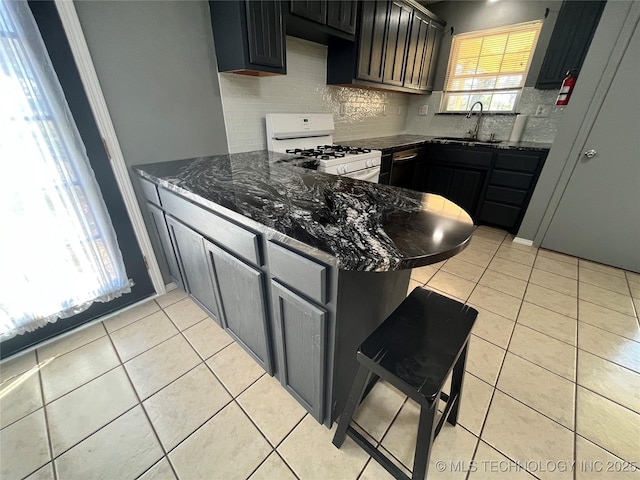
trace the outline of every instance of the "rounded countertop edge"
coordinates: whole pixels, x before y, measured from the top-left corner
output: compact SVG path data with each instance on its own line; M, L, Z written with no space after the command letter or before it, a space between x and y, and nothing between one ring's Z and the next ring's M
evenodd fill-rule
M265 240L275 240L339 270L367 272L386 272L418 268L445 260L465 249L468 245L472 237L475 225L469 216L461 222L464 226L468 225L468 234L464 231L460 238L466 237L452 248L431 254L406 257L396 257L384 256L376 257L372 255L355 258L345 258L300 240L248 216L228 208L212 200L203 197L171 182L171 179L160 178L144 170L146 165L136 165L131 168L140 176L167 190L176 194L197 205L240 225L265 235Z

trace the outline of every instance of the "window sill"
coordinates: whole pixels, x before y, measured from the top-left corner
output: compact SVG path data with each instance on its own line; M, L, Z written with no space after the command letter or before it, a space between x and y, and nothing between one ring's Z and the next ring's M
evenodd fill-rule
M482 115L497 116L515 116L520 114L520 112L482 112ZM463 112L436 112L435 115L464 115L464 116L468 115L468 111ZM479 110L473 110L473 114L479 113Z

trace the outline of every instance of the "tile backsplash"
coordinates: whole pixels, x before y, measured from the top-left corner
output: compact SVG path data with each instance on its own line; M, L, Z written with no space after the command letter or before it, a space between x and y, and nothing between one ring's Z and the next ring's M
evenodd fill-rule
M430 95L412 96L409 102L406 127L406 133L445 136L454 136L463 135L474 126L477 118L474 113L473 118L468 119L462 115L437 115L442 97L442 91L437 91ZM518 113L529 115L521 141L552 143L565 107L556 107L555 102L558 90L538 90L531 87L524 87L517 109ZM488 137L490 133L495 133L495 139L507 140L510 136L515 119L514 115L485 115L482 120L480 131L480 137ZM539 105L544 105L550 107L550 113L548 117L533 117ZM428 105L428 112L426 116L417 115L421 105Z
M439 109L442 92L434 92L430 95L415 95L326 85L327 46L322 45L287 36L287 76L256 77L225 73L219 73L220 90L230 153L266 149L265 114L270 113L333 113L335 125L334 141L395 135L402 133L451 136L464 135L474 123L475 119L467 119L461 115L436 115ZM517 111L529 115L522 141L553 142L564 108L554 106L557 90L540 90L524 88ZM508 139L516 116L488 115L483 118L480 134L485 137L494 132L497 139ZM550 115L544 118L534 117L538 105L550 106ZM428 105L428 115L419 116L417 111L421 105Z
M342 140L392 135L404 132L410 95L397 93L330 86L326 85L327 46L287 36L287 76L252 77L228 73L219 73L220 87L230 154L266 148L265 114L286 112L297 113L333 113L336 130L334 136L336 142ZM341 103L345 112L341 115Z

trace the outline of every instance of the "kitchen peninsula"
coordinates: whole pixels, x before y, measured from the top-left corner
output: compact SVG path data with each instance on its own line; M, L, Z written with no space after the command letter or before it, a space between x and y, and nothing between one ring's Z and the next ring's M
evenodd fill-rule
M320 422L329 426L342 410L356 366L355 354L356 346L393 311L406 295L411 269L443 260L466 248L474 228L468 213L442 197L320 173L309 168L309 159L261 151L136 166L149 211L173 278L270 374L276 375L286 389Z

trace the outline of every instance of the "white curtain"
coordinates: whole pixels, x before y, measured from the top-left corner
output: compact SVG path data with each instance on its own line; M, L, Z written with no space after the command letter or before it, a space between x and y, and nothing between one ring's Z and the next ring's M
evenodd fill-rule
M96 301L105 302L130 292L130 285L114 230L83 144L37 26L26 1L0 0L0 175L2 179L0 190L0 341L83 311Z

